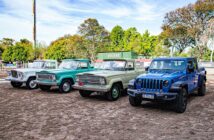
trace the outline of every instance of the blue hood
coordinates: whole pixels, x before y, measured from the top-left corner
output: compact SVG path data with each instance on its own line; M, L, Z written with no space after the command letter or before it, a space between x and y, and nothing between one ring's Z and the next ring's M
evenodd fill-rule
M140 75L136 78L135 83L137 89L141 88L142 86L142 82L138 83L138 81L141 81L145 79L159 80L164 81L166 80L170 82L169 83L168 86L166 86L162 88L163 92L168 92L172 84L185 77L185 73L184 71L180 71L164 70L157 70L153 71L149 71L148 73ZM148 82L147 80L144 82ZM159 86L161 86L160 84Z
M138 76L137 79L140 78L140 79L142 78L146 78L150 79L148 78L155 79L169 79L167 80L178 78L186 74L185 73L184 71L180 71L164 70L157 70L159 71L155 70L157 71L149 71L149 72Z

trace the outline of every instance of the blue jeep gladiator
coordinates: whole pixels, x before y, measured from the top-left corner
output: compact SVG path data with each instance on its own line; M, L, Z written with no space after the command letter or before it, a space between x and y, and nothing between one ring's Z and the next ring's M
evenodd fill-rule
M156 101L160 100L163 101L174 101L174 107L175 111L179 113L183 113L186 109L187 103L187 96L197 90L199 96L204 96L206 91L206 72L204 68L198 68L197 58L156 58L151 62L150 66L146 69L147 73L140 75L135 79L130 81L128 87L129 101L132 106L139 106L143 100Z

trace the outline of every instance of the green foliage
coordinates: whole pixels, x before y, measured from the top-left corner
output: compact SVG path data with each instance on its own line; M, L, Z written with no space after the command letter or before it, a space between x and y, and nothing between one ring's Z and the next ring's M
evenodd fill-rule
M84 38L84 41L87 47L85 47L88 56L92 61L96 59L96 54L101 47L105 47L105 45L108 39L109 34L107 30L101 25L100 25L96 19L88 18L90 19L85 20L78 28L79 31L78 31L80 35Z
M34 51L35 59L44 59L45 57L45 53L47 49L47 47L45 43L38 42L36 48L35 46Z
M7 44L8 46L8 47L5 48L3 54L2 53L2 58L5 62L22 61L28 61L33 59L33 52L32 43L26 39L22 39L18 42L15 43L15 46L13 43L15 42L11 39L7 39L6 42L4 38L3 41L4 39L4 44ZM12 45L10 46L8 45Z
M25 61L30 61L34 59L34 52L32 43L28 40L26 39L22 39L18 42L16 42L15 46L23 47L24 49L22 50L26 52L26 56L24 57L26 57ZM21 52L21 49L20 50Z
M166 14L164 21L163 28L162 26L163 31L161 34L162 37L165 41L165 45L176 48L179 54L183 52L183 50L187 48L188 47L196 47L198 54L198 55L202 60L202 58L205 53L203 50L206 49L207 38L205 40L203 35L207 32L209 25L209 20L213 18L214 16L214 5L213 0L197 0L195 4L190 4L187 6L180 8L177 9Z
M45 54L45 58L49 59L53 59L60 60L67 58L86 58L86 49L84 45L84 41L82 37L78 35L72 35L74 36L68 35L65 36L60 38L52 42L48 48Z
M9 47L5 49L2 55L2 59L6 62L12 62L12 61L13 47Z
M112 30L110 34L111 46L111 50L113 51L117 51L124 50L123 42L124 32L121 26L117 25L118 26L115 26Z
M18 44L17 45L12 47L13 51L12 49L12 56L11 60L14 61L27 61L29 56L28 55L28 49L25 47Z

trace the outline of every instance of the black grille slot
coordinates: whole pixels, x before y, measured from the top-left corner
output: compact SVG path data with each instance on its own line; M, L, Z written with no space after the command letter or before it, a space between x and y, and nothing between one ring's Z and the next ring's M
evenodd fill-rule
M18 78L18 76L17 71L12 70L11 73L12 77L17 78Z
M148 90L162 90L163 86L163 84L162 86L163 80L149 79L142 79L141 89L142 88Z

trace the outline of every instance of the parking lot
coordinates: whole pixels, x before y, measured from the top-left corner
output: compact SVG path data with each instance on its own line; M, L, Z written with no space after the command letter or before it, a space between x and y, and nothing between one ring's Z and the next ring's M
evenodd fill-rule
M25 88L15 89L11 87L9 83L0 83L0 139L14 139L18 140L29 139L106 139L171 139L203 139L210 140L214 138L214 76L209 75L207 85L207 93L203 98L196 95L190 95L188 105L186 112L182 114L175 113L172 109L171 104L162 104L147 102L143 102L142 106L136 108L131 106L128 101L128 96L125 96L114 102L107 101L104 97L95 95L89 98L84 98L80 97L77 91L73 91L67 94L60 94L56 89L52 89L52 92L45 92L38 90L26 90Z

